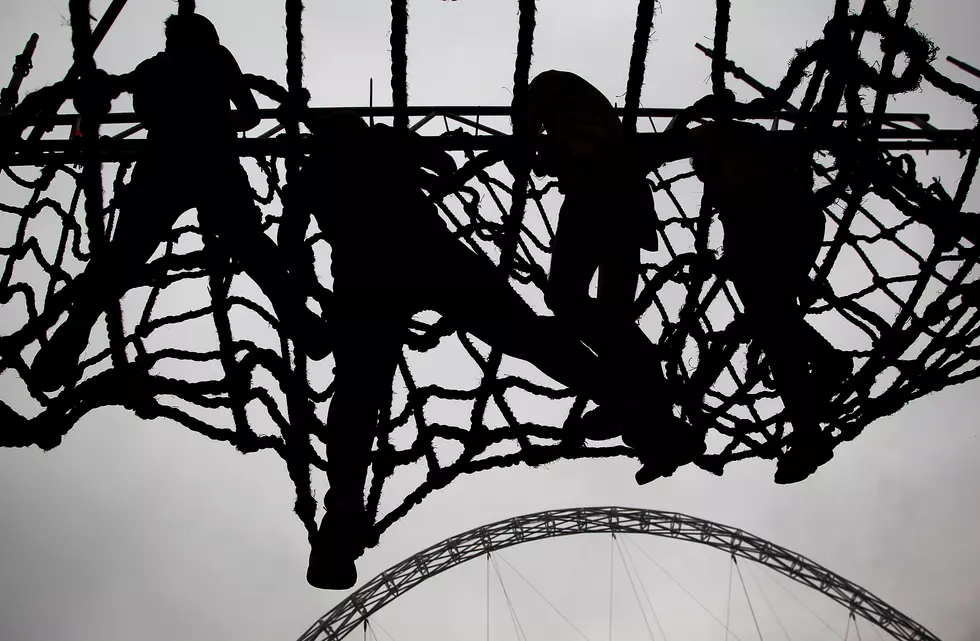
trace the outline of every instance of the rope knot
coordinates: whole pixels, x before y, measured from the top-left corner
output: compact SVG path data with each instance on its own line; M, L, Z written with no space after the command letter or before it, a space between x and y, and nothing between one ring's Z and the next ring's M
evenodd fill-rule
M114 98L111 79L110 75L103 70L98 69L94 68L89 72L82 76L78 84L73 103L77 111L82 118L100 118L106 116L111 110L111 103Z

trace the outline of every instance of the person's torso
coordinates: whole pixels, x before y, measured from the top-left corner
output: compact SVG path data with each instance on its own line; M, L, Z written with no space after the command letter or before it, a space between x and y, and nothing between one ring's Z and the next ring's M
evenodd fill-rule
M418 184L418 176L423 170L411 160L390 133L383 130L373 130L365 134L364 144L349 144L310 156L302 178L317 187L308 189L312 195L323 194L313 204L320 227L331 242L331 269L335 279L367 281L384 277L397 280L400 274L392 270L415 270L437 258L431 249L446 241L457 243L439 216L435 206Z
M732 125L706 125L701 128L705 135L699 139L699 151L695 160L695 166L708 194L723 218L734 216L749 216L761 217L776 209L798 208L812 198L813 180L809 157L805 149L792 143L778 141L774 134L759 126L736 123Z
M151 146L196 146L198 150L205 152L216 147L224 148L234 141L236 134L231 118L232 83L240 80L230 74L223 49L216 47L193 57L165 51L140 66L137 81L137 87L134 91L134 102L138 107L138 115L147 128Z

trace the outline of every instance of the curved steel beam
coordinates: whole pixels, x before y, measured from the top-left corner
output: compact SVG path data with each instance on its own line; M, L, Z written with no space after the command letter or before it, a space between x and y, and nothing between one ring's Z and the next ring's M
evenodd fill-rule
M763 565L797 582L819 591L862 618L902 641L940 641L930 631L867 591L837 574L792 551L735 528L677 513L617 507L593 507L547 511L516 517L480 527L449 538L422 551L379 574L323 616L300 637L298 641L339 641L382 607L424 581L469 560L522 543L562 536L591 533L645 534L702 544Z

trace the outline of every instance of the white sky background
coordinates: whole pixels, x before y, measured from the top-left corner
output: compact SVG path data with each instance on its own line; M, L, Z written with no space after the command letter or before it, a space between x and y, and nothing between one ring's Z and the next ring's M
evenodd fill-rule
M28 449L0 452L0 640L159 639L293 639L344 595L311 589L305 584L306 536L291 510L294 495L283 464L269 453L245 457L165 421L142 423L123 410L105 409L90 413L51 454ZM980 444L975 426L977 383L925 398L838 448L834 461L805 483L785 488L773 485L771 461L733 464L721 479L692 468L640 489L632 480L635 464L623 461L563 463L536 470L513 468L459 479L402 519L358 564L362 580L442 538L491 521L541 509L608 504L678 511L740 527L805 555L865 587L949 641L980 638L980 556L976 544ZM516 2L414 0L410 8L409 57L410 104L509 104L516 42ZM375 77L375 104L389 104L388 2L309 2L305 16L306 82L317 105L366 105L368 78ZM532 74L551 68L574 70L613 98L624 93L635 18L635 1L540 0ZM584 537L520 548L503 553L594 640L607 637L608 537ZM643 95L643 106L684 106L708 92L709 61L692 45L711 42L715 7L707 0L665 0L657 16ZM767 85L779 82L794 48L817 39L833 4L830 0L734 1L729 56ZM482 561L424 585L380 614L378 619L397 640L484 637ZM245 71L284 81L285 40L282 2L198 0L199 11L210 17ZM21 94L62 77L71 60L66 0L3 1L0 28L0 63L13 60L33 30L41 35L35 66ZM132 0L98 52L99 65L112 72L126 72L163 47L162 20L177 7L168 0ZM717 613L723 613L728 567L721 555L683 543L642 543L647 550ZM980 63L975 27L980 13L972 0L919 1L911 20L940 46L940 53ZM643 580L659 589L654 603L669 638L720 639L724 632L652 573ZM527 593L516 604L529 639L557 639L575 635ZM969 109L925 93L906 98L895 109L933 112L937 127L972 127ZM625 583L617 586L616 639L647 635ZM824 639L830 633L797 606L779 610L793 639ZM961 162L952 153L920 167L921 175L955 175ZM494 639L510 639L513 635L501 610L494 615ZM734 631L743 639L756 638L744 611ZM829 607L829 619L843 635L844 611ZM971 79L940 62L940 68L963 82ZM817 609L822 597L795 592ZM744 100L755 94L729 79ZM771 620L763 632L782 638ZM109 2L93 2L97 17ZM521 594L515 579L507 589Z

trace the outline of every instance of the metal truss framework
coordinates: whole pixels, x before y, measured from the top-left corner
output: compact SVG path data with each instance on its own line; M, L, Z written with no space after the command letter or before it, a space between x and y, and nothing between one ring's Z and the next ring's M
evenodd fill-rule
M322 617L300 637L298 641L339 641L387 604L426 580L467 561L523 543L578 534L643 534L701 544L765 566L797 582L822 593L858 616L874 624L897 639L905 641L938 641L937 637L924 627L856 584L801 555L739 529L678 513L619 507L591 507L546 511L516 517L483 526L449 538L410 557L376 576Z
M407 115L415 120L410 127L414 132L436 118L444 118L459 126L472 128L475 135L471 137L445 137L419 131L444 150L474 152L494 149L512 136L479 122L481 117L499 118L510 115L510 108L498 106L421 106L407 108ZM974 132L968 129L938 129L929 125L930 115L915 113L885 113L885 122L889 127L877 132L879 149L891 151L970 151ZM3 166L43 166L53 164L81 164L83 151L79 140L69 140L68 129L76 124L76 116L62 115L51 119L46 126L51 128L53 136L23 145L16 152L3 159ZM280 134L284 127L277 119L281 115L277 109L263 109L260 114L267 130L238 142L239 157L262 158L285 158L292 154L311 151L313 140L290 141ZM101 121L102 125L126 127L118 133L103 136L97 152L101 163L133 162L140 157L144 141L138 137L143 128L132 113L113 114ZM390 107L321 107L310 109L314 113L346 112L368 118L390 118L395 111ZM637 117L650 119L672 118L682 112L682 108L644 108L638 110ZM798 119L792 110L759 112L757 120L794 122ZM656 146L658 137L652 133L637 133L636 142L639 147ZM826 150L826 140L815 140L815 148ZM800 137L795 131L781 131L782 135ZM842 121L849 116L841 112L836 119ZM59 137L58 129L66 133ZM618 109L621 116L625 110Z

